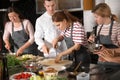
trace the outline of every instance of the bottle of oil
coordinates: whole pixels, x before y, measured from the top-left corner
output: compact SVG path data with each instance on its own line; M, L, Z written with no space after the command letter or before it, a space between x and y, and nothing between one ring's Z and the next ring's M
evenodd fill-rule
M2 80L2 72L3 68L2 59L2 55L0 55L0 80Z
M9 80L9 76L7 63L7 59L4 53L3 55L2 62L3 66L2 73L2 80Z

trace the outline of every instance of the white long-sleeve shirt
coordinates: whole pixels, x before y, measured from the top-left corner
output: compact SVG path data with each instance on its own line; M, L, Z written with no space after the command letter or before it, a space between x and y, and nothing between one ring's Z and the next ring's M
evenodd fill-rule
M54 38L55 39L60 33L61 32L57 30L52 21L52 16L50 16L46 11L44 14L37 18L35 28L35 36L34 34L35 38L35 41L38 46L38 49L41 50L43 45L45 44L50 48L52 48L52 44L51 44ZM60 42L60 48L59 46L60 51L64 51L62 50L66 49L66 45L63 41L62 44ZM44 42L43 40L44 37Z

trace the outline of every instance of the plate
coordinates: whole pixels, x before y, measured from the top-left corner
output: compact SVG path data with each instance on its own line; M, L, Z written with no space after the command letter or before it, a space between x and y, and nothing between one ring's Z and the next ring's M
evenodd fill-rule
M16 53L8 53L11 55L16 55Z
M35 56L31 54L24 54L26 55L18 56L17 59L20 60L27 60L38 61L43 59L43 57L39 56Z
M17 73L10 76L10 80L28 80L31 76L35 75L35 73L29 72L19 72L21 73ZM29 75L28 78L25 78L15 79L15 75L16 76L20 75L19 76L25 75L23 76Z
M53 66L43 67L43 70L46 70L48 68L53 68L59 72L60 71L62 71L66 69L66 68L67 67L63 66L57 65L59 66Z
M40 60L40 64L47 66L59 66L57 65L61 66L65 66L73 63L71 62L73 61L67 60L62 60L58 63L55 62L55 59L51 58L53 59L45 59L41 61Z

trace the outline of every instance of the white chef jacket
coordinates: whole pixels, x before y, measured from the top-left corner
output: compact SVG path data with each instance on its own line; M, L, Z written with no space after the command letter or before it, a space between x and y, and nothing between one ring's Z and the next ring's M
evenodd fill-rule
M35 32L34 37L35 35L35 41L38 46L38 50L41 50L42 52L42 47L45 43L49 48L52 48L52 44L51 44L54 38L55 39L60 33L60 32L55 26L52 21L52 16L50 16L46 11L44 14L37 18L35 26ZM65 42L66 41L61 41L63 42L60 42L58 46L59 46L57 50L58 52L56 53L58 53L62 51L67 49ZM44 41L43 39L44 37Z

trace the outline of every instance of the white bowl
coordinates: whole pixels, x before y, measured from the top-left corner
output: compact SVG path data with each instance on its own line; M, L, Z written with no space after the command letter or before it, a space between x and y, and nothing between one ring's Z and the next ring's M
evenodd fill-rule
M32 74L31 75L30 77L26 79L21 78L21 79L18 80L30 80L28 79L33 75L35 75L35 73L29 72L21 72L19 73L17 73L10 76L10 80L17 80L19 79L15 79L16 74L17 75L20 75L22 73L28 74Z
M56 65L52 66L46 66L48 67L44 66L43 65L43 70L46 70L48 68L53 68L59 72L60 71L62 71L66 69L66 67L64 66L59 65Z
M45 80L56 80L58 75L58 71L53 68L47 68L44 72L44 76Z

